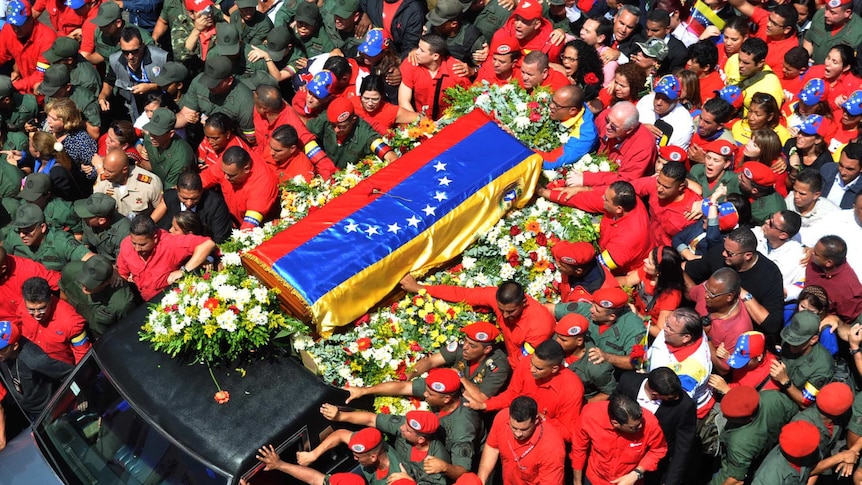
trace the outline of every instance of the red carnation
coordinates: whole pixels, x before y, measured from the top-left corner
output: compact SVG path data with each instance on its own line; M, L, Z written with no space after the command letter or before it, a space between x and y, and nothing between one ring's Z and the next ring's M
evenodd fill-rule
M537 110L539 107L539 103L535 101L534 101L527 103L528 109L533 110Z
M534 262L538 260L538 255L535 251L531 251L529 254L529 258Z
M366 350L370 348L372 344L372 342L371 338L365 337L357 340L358 348L361 351Z
M541 114L535 111L532 111L529 117L530 121L535 122L537 122L541 120Z
M391 414L391 411L389 406L382 406L380 409L380 413L383 414Z
M510 235L512 236L516 236L522 232L520 227L516 225L517 226L512 226L510 230Z
M595 73L591 72L588 72L584 77L584 82L588 84L595 84L599 83L599 80Z
M547 236L543 233L538 233L536 237L536 242L538 245L543 247L547 245Z
M427 314L424 319L426 323L431 324L435 322L435 318L434 314Z
M520 265L520 261L518 256L515 252L508 257L508 261L511 266L516 268Z

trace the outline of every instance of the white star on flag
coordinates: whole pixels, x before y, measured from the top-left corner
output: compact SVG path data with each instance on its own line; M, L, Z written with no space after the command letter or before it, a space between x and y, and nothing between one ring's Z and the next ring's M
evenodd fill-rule
M452 181L453 180L448 179L448 177L444 176L443 178L439 179L438 178L439 184L440 185L447 186L447 188Z
M430 205L426 205L426 207L422 209L426 216L430 216L435 215L435 212L436 208L432 208Z
M401 229L401 228L397 223L389 224L388 227L388 232L396 233L397 234Z
M422 221L419 219L414 215L410 217L412 218L407 219L408 225L414 227L418 227L418 223Z
M445 193L444 192L440 192L438 191L434 197L438 202L442 202L442 201L447 199L447 197Z
M352 221L344 227L347 233L356 232L358 229L358 225L354 222Z
M369 226L365 231L369 236L377 234L379 234L378 228L375 226Z
M435 170L439 172L440 171L446 170L446 164L440 161L438 161L437 164L434 165Z

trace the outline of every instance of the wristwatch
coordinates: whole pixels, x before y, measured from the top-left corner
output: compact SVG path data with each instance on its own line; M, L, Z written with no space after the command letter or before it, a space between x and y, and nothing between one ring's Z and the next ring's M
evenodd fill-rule
M743 297L740 299L744 302L747 302L753 299L753 295L750 293L748 293Z
M851 357L861 352L862 352L862 348L859 348L855 349L851 349L849 350L849 354Z
M779 388L780 386L781 390L786 390L790 388L792 384L792 382L789 378L785 383L779 383Z
M635 474L636 473L638 480L643 480L644 478L644 472L639 469L640 468L636 468L633 470Z

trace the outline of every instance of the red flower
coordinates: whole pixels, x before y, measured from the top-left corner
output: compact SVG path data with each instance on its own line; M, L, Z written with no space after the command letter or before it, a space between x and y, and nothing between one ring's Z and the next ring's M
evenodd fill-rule
M422 405L422 401L419 400L419 399L412 397L411 396L410 401L414 409L420 409Z
M541 120L541 114L535 111L532 111L529 117L530 121L535 122L537 122Z
M393 313L397 311L398 309L398 302L394 302L391 306L391 310Z
M433 314L427 314L424 319L426 323L431 324L433 324L435 321L435 315Z
M370 315L368 314L363 315L363 316L356 320L355 325L359 326L366 323L370 321Z
M366 350L370 348L372 344L372 340L368 337L364 337L357 340L358 348L361 351Z
M599 80L595 73L591 72L588 72L584 77L584 82L588 84L595 84L599 83Z
M446 313L449 318L453 318L457 315L456 314L454 309L450 307L451 308L447 309Z
M230 398L228 391L222 390L221 390L214 394L214 400L219 404L224 404L228 402Z
M518 256L517 253L512 252L507 259L509 263L511 266L516 268L520 265L520 261Z
M234 305L231 305L227 308L230 310L236 315L239 315L240 313L240 312L239 308Z
M539 103L535 101L532 101L527 104L528 109L533 110L537 110L539 107Z
M380 413L383 414L391 414L391 410L390 410L389 406L382 406L380 409Z
M410 350L413 351L417 352L422 350L422 347L417 342L413 341L410 345Z
M548 241L547 242L547 237L543 232L542 234L541 232L537 234L536 239L536 243L540 246L546 246Z
M171 307L171 311L177 311L178 309L178 304L173 304Z
M516 236L520 234L522 232L520 227L516 225L517 226L512 226L510 229L510 235L512 236Z
M214 297L207 299L204 305L204 308L206 308L210 310L213 310L217 308L220 303L219 299Z
M535 251L531 251L529 254L529 258L534 262L538 260L538 255Z
M171 309L169 306L165 306L163 309L164 313L170 313Z
M202 277L204 280L209 280L211 277L211 273L209 272L207 272L203 274Z

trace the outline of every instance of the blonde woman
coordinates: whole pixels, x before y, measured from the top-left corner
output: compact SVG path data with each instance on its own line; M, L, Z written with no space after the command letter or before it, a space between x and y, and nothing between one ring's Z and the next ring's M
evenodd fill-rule
M63 150L68 156L72 164L71 172L86 193L92 193L92 186L98 174L92 164L92 160L97 151L96 141L90 136L84 128L84 124L81 113L73 101L67 98L60 98L50 102L45 109L47 115L46 124L47 131L53 134L63 146Z

